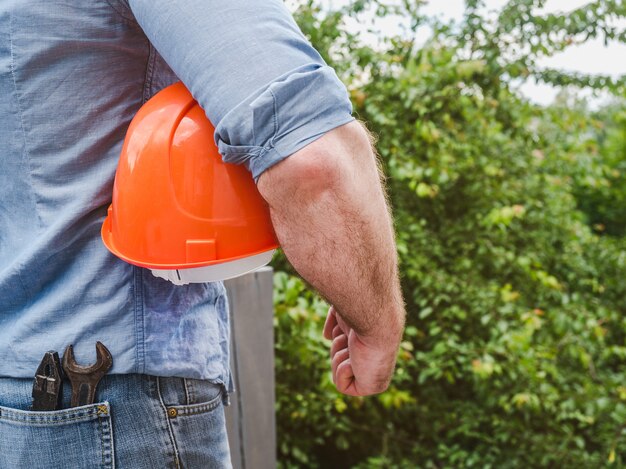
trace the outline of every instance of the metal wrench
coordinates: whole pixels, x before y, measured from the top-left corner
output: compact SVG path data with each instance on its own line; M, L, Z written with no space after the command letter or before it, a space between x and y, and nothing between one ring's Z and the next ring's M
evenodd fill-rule
M99 340L96 344L97 360L95 364L88 366L84 366L78 365L75 359L72 345L68 345L63 355L62 363L63 369L71 384L72 389L71 406L76 407L94 403L96 390L99 383L102 378L112 366L112 357L110 352Z

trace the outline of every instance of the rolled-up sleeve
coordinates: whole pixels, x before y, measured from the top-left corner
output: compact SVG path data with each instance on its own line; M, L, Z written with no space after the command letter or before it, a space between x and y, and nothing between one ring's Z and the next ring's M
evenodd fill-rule
M138 22L153 45L191 92L216 128L215 139L225 162L245 164L256 180L267 169L331 130L353 120L351 104L345 86L303 35L281 0L217 0L213 1L191 0L130 0L129 4Z

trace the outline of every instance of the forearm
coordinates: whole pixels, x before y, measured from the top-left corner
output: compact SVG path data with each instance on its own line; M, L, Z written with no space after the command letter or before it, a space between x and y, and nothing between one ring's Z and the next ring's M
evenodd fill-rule
M383 341L399 341L404 320L404 310L399 284L396 252L391 219L380 180L376 160L366 133L357 122L353 122L332 131L267 171L259 179L258 188L269 204L274 227L284 252L296 270L332 304L340 314L361 336Z

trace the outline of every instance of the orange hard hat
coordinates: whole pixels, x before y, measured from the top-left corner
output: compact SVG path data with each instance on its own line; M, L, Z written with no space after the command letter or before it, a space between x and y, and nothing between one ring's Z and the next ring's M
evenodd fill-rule
M132 264L152 269L154 274L178 284L222 280L243 274L268 263L278 245L272 226L267 205L260 195L251 175L245 167L223 162L213 139L214 128L199 105L182 83L177 83L162 90L142 106L132 121L127 132L116 174L111 205L101 231L104 244L116 256Z

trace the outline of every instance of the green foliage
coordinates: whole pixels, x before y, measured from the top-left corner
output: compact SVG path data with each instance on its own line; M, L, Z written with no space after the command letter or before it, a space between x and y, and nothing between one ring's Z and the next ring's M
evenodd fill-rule
M552 108L538 108L519 98L512 86L523 75L557 83L535 68L536 59L592 37L624 40L624 32L611 27L612 19L626 16L622 2L594 2L565 16L538 17L532 12L542 1L512 0L495 21L479 16L478 1L469 1L464 23L454 28L422 18L413 1L392 8L379 1L356 1L343 11L326 13L312 3L302 5L297 15L303 29L348 84L356 112L376 134L395 216L408 325L399 355L397 372L388 393L360 400L339 395L330 382L328 344L320 337L327 306L292 274L278 272L275 279L278 437L280 467L479 467L483 468L534 467L623 467L626 463L626 241L626 117L622 100L595 113L565 94ZM360 43L359 38L344 31L347 16L357 19L365 9L383 14L411 14L410 28L430 22L434 36L420 49L407 37L388 37L377 49ZM623 93L621 79L606 82L587 76L578 83ZM290 270L283 258L276 266Z
M615 236L626 236L626 110L619 106L611 106L603 109L586 122L587 128L584 132L588 136L581 146L576 156L577 162L585 162L585 171L575 175L575 184L574 191L580 208L587 216L588 222L597 232Z

